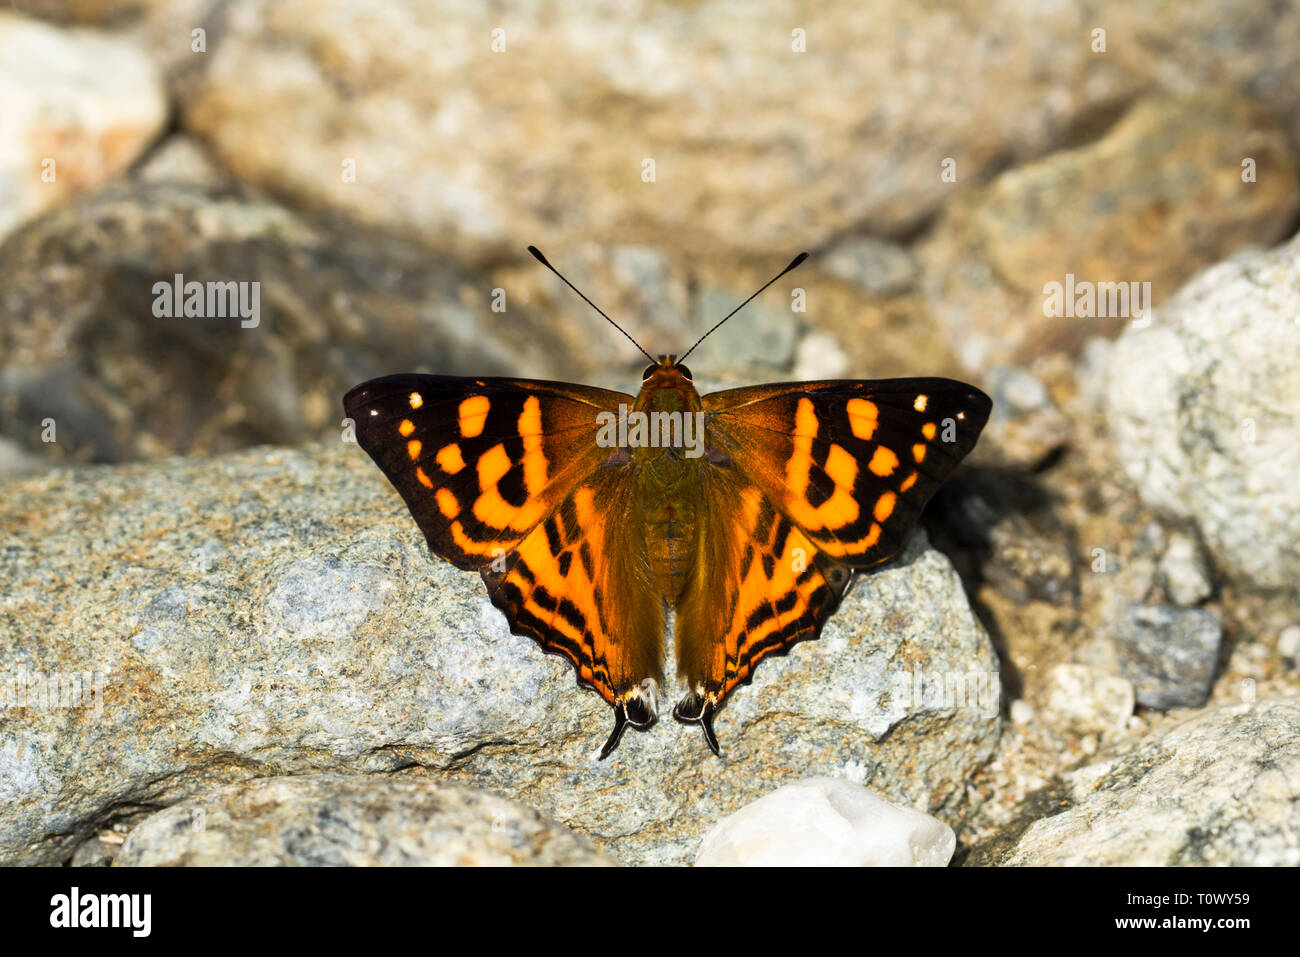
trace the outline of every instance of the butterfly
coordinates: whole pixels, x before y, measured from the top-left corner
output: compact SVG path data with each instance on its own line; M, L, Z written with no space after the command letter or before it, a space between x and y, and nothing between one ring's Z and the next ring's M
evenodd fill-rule
M343 398L358 441L402 496L433 552L462 569L477 571L512 630L571 662L580 685L592 689L614 709L614 726L599 755L602 760L617 747L627 726L644 731L658 720L656 690L663 685L669 608L678 677L686 689L672 717L701 726L708 748L721 755L713 721L728 698L768 656L785 655L796 642L815 638L846 592L853 572L879 565L897 553L935 490L973 448L993 406L987 394L945 377L789 382L698 394L683 356L649 357L638 395L560 382L415 374L391 375L361 383ZM743 306L807 257L803 254L697 340L688 353ZM613 324L535 249L529 251Z

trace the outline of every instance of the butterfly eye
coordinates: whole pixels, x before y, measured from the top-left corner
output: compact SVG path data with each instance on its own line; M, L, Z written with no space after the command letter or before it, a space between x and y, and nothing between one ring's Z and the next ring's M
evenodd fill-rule
M679 364L674 367L686 378L689 379L693 378L691 371L684 365Z
M655 371L658 367L658 364L653 364L645 368L643 375L643 380L648 379Z

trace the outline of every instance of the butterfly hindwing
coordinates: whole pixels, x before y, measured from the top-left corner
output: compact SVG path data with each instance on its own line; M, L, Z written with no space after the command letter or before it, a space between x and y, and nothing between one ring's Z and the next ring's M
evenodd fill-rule
M788 383L730 390L703 396L711 443L717 448L715 456L729 460L831 561L854 568L867 568L896 554L930 497L972 448L991 411L991 402L983 392L963 383L937 377L877 380Z
M678 720L702 724L709 747L718 752L711 719L729 693L738 685L749 682L758 663L770 655L784 655L795 642L816 638L822 626L837 607L852 575L848 569L826 560L808 538L772 505L770 498L725 463L703 473L710 493L703 497L698 524L700 562L695 567L678 603L676 619L677 666L688 692L674 711Z
M615 747L626 722L643 729L653 723L657 716L651 681L663 683L664 602L654 588L644 536L621 534L641 519L641 507L629 467L604 468L573 490L557 509L507 554L482 570L493 603L505 613L513 632L534 638L545 650L562 655L574 665L580 683L597 691L615 710L616 725L601 757Z

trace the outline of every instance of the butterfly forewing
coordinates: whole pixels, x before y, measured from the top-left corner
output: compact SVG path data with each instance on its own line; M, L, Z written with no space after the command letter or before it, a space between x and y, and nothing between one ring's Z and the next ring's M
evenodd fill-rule
M372 380L350 391L344 399L345 411L354 420L357 440L399 491L434 551L463 569L479 569L520 543L579 483L595 471L610 452L593 442L595 415L631 401L628 395L604 390L541 381L418 375L398 375Z
M788 383L724 391L703 396L711 444L764 492L779 510L829 559L851 568L865 568L882 562L898 551L931 495L973 447L992 407L986 394L964 383L936 377L882 380Z

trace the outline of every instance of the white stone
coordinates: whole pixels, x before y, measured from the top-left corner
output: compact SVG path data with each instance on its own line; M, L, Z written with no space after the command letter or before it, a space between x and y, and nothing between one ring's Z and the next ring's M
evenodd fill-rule
M168 109L162 76L145 53L127 41L88 29L56 27L8 13L0 13L0 235L74 194L92 190L126 169L161 131L167 119Z
M1170 600L1177 606L1191 607L1208 598L1212 592L1212 584L1196 543L1190 536L1175 533L1170 539L1168 547L1160 561L1159 570L1164 588Z
M1135 708L1135 692L1132 684L1124 678L1085 664L1066 663L1053 667L1046 676L1042 716L1051 723L1079 733L1112 732L1124 729Z
M744 807L719 822L705 838L696 861L696 866L947 866L955 849L955 834L948 825L922 812L891 804L860 785L837 778L813 777L784 787Z
M1018 725L1026 725L1033 721L1035 717L1035 710L1028 702L1022 699L1018 699L1010 703L1009 715L1012 722Z
M1300 662L1300 626L1293 625L1282 630L1278 642L1278 651L1285 658L1294 662Z
M830 334L819 332L813 332L804 337L798 345L793 376L799 381L841 378L848 372L849 361L838 341Z

